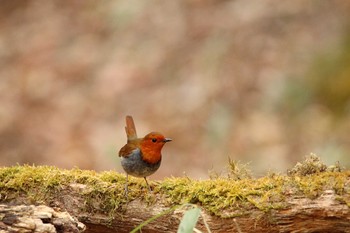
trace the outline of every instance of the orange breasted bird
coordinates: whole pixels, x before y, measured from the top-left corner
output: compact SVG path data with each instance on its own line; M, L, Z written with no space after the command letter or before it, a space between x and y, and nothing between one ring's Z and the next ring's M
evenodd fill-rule
M161 133L156 132L152 132L148 134L142 138L137 138L136 128L133 120L132 116L126 116L126 125L125 129L127 137L127 144L122 147L119 152L119 156L121 159L121 164L123 168L126 173L126 177L125 192L127 196L128 190L128 174L137 177L143 177L146 182L148 189L151 191L150 187L147 181L146 177L152 175L160 167L162 156L161 151L166 142L172 141L172 139L164 137Z

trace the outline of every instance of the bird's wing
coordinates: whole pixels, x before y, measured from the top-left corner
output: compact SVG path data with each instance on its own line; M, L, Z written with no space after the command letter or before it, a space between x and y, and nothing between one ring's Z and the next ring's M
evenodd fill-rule
M123 157L126 158L130 156L130 155L134 153L135 150L139 150L137 146L138 145L136 145L132 143L128 143L122 147L119 152L119 157Z
M132 116L126 116L126 125L125 129L127 136L128 142L133 140L137 139L136 127L135 126Z

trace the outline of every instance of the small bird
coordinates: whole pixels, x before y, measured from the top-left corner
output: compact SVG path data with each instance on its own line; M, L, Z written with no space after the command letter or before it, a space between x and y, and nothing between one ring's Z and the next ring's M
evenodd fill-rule
M166 142L173 141L169 138L165 138L161 133L156 132L152 132L148 134L142 138L137 138L136 128L133 120L132 116L126 116L126 125L125 129L127 137L127 144L122 147L119 152L119 156L121 159L121 164L126 174L125 194L128 195L128 174L137 177L143 177L146 182L148 188L151 192L151 189L147 181L146 177L152 175L160 167L162 155L161 156L161 151Z

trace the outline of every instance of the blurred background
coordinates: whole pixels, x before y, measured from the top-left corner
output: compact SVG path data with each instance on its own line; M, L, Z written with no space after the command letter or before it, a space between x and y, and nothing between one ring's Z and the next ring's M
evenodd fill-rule
M225 170L229 158L249 164L254 175L259 176L269 171L284 172L313 151L329 165L339 161L344 167L350 164L350 0L319 1L235 0L187 0L169 1L149 0L93 1L1 0L0 12L0 167L21 164L53 165L63 168L77 167L85 169L122 171L117 153L126 142L124 117L129 114L134 117L139 137L151 131L159 131L174 140L163 148L162 166L151 179L185 175L195 178L207 178L210 170L218 172Z

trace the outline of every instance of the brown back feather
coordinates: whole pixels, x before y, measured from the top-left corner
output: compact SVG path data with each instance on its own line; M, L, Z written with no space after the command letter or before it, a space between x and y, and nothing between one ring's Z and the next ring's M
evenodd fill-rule
M134 150L138 148L139 148L139 146L140 140L136 140L132 142L129 142L120 149L119 153L119 157L124 157L126 158L130 156L133 151Z

